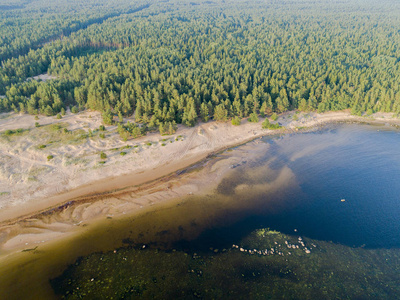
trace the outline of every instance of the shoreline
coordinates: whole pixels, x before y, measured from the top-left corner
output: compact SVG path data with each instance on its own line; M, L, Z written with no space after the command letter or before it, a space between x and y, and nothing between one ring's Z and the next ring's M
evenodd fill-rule
M211 192L229 172L233 171L232 164L237 164L243 157L243 152L253 157L258 152L253 150L251 155L247 150L235 149L236 155L232 156L232 152L223 155L222 150L177 172L173 172L168 175L140 185L125 187L99 195L91 195L72 200L68 203L51 208L9 224L0 229L0 260L11 254L36 250L37 245L43 250L48 245L61 242L66 239L78 236L99 226L103 226L105 219L122 220L127 217L134 218L167 207L173 207L188 197L205 195Z
M303 126L289 127L279 130L263 130L262 128L260 133L255 133L251 136L242 138L239 142L227 144L218 148L195 155L191 155L180 161L167 162L166 164L138 172L134 172L112 176L91 181L61 193L51 195L45 199L34 199L36 203L24 203L24 207L14 206L0 212L0 228L5 225L9 225L29 217L43 213L63 206L72 201L79 201L83 198L92 198L108 196L119 190L132 187L138 187L142 185L146 185L171 175L176 172L184 171L194 165L199 163L208 157L228 149L240 146L262 137L277 134L287 134L313 130L318 126L322 126L333 123L350 121L362 124L377 124L388 123L400 125L400 119L365 118L351 115L345 112L329 112L322 114L322 118L315 118L302 124ZM216 123L217 122L209 122L196 125L194 129L204 125ZM325 118L328 114L336 114L340 113L341 116L333 118L329 116ZM288 112L281 115L284 116L292 112ZM262 120L255 124L261 125ZM158 167L157 174L153 171ZM227 124L233 127L233 125Z
M30 219L36 219L43 215L50 214L55 211L64 209L69 206L81 205L87 203L95 204L103 199L110 199L121 193L144 190L144 191L161 186L172 179L176 179L175 175L205 162L208 157L215 155L227 149L236 147L250 142L260 137L277 134L284 134L308 131L323 125L333 123L350 121L360 123L372 123L381 124L383 123L400 124L400 120L394 119L368 119L352 116L345 112L324 114L302 123L303 126L293 126L293 122L286 122L286 129L276 131L268 130L260 130L256 133L249 131L247 136L243 137L238 141L234 141L222 146L213 148L212 151L205 151L198 153L190 153L182 158L164 164L141 172L104 178L79 187L70 191L44 199L40 202L25 204L23 210L18 206L6 210L2 210L0 214L0 240L3 245L12 238L18 237L18 233L10 234L12 226ZM12 247L8 247L7 252L22 249L26 242L21 235L21 240ZM173 200L167 197L166 201L156 201L150 204L142 203L139 208L149 208L152 204L163 203ZM214 122L198 125L191 130L197 132L206 125L213 126ZM53 237L50 236L46 241L57 239L68 232L62 231ZM91 219L94 220L105 215L100 213ZM261 122L243 125L257 125L261 128ZM279 116L285 120L285 116L290 115L290 112ZM130 213L138 213L143 210L136 209ZM32 236L30 236L29 244L32 245ZM37 235L40 240L44 237ZM8 235L3 233L8 231ZM0 249L4 248L0 245Z

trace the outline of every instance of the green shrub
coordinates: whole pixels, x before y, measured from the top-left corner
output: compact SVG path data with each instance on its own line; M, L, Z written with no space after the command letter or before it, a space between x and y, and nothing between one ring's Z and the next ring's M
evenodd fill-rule
M351 113L352 115L361 116L362 113L360 107L359 107L356 105L354 105L351 110Z
M112 125L113 123L113 115L110 109L107 110L102 113L102 115L103 123L107 125Z
M40 127L40 126L39 122L35 122L35 127Z
M278 124L274 124L270 123L270 122L267 118L263 121L262 126L262 128L265 129L276 129L283 128Z
M63 128L62 127L60 124L54 124L52 125L51 125L50 129L53 131L57 131Z
M271 115L271 120L275 121L279 118L278 117L276 113L273 113L272 117Z
M121 157L122 156L124 156L128 153L124 152L120 152Z
M47 160L49 161L53 159L55 157L53 155L49 155L48 157L47 155Z
M252 115L251 113L248 119L249 123L250 122L256 123L259 122L259 119L257 114L256 113L252 113Z
M107 158L107 155L103 152L100 153L100 158L104 160Z
M237 116L235 116L232 120L232 122L231 120L232 125L239 126L241 123L241 121L239 117Z
M44 144L40 145L37 147L40 149L42 149L46 148L46 145L42 145Z
M9 136L15 134L19 134L23 132L24 130L20 128L19 129L13 130L7 129L9 130L5 130L4 135Z

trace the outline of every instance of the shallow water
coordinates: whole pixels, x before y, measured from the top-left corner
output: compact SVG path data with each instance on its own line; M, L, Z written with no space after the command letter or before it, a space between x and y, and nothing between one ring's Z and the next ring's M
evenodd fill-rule
M84 255L60 277L52 281L52 286L59 296L63 295L68 298L136 298L220 298L240 299L248 297L263 299L269 298L306 299L359 298L363 299L396 298L400 297L400 222L398 218L400 211L400 132L387 126L353 125L343 124L328 127L320 131L275 137L267 137L232 151L225 151L216 159L227 158L231 155L241 155L240 162L232 165L232 172L221 181L213 193L181 199L175 205L164 205L139 216L122 219L108 219L69 243L68 251L56 249L43 254L31 253L45 260L47 254L53 261L54 274L59 274L63 266L57 265L57 256L64 264L72 258ZM263 154L255 159L251 149ZM31 260L30 266L39 266Z

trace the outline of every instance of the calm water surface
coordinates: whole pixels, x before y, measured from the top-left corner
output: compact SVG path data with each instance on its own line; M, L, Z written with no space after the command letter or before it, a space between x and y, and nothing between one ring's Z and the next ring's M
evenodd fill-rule
M288 166L294 173L303 193L296 195L296 207L290 208L279 214L259 217L258 221L267 226L286 233L293 233L295 228L301 234L314 239L325 240L352 246L364 246L370 248L400 247L400 131L375 126L349 125L344 125L318 132L289 136L278 139L265 139L271 146L265 157L266 161L278 168L283 164Z

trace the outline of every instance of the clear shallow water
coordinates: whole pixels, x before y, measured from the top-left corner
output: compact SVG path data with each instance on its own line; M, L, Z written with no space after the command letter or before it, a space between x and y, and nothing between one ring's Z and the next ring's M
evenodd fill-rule
M66 270L62 276L51 282L57 294L69 298L147 298L176 299L219 298L240 299L250 297L256 299L333 299L338 298L383 299L400 297L400 222L398 217L400 213L400 131L388 127L360 125L337 125L318 132L298 134L276 138L265 138L260 142L251 144L254 148L265 149L264 154L255 161L244 156L241 164L232 166L234 172L220 183L214 194L203 197L192 196L175 207L160 209L137 218L122 220L106 220L103 225L74 242L74 248L97 244L96 253L80 259ZM109 252L111 239L119 240L114 245L123 243L128 247ZM267 255L251 253L247 250L266 251L275 250ZM300 247L295 249L288 248L284 242ZM298 241L300 235L306 246ZM229 157L229 151L221 155ZM68 256L74 256L69 250ZM269 227L272 231L262 229Z

